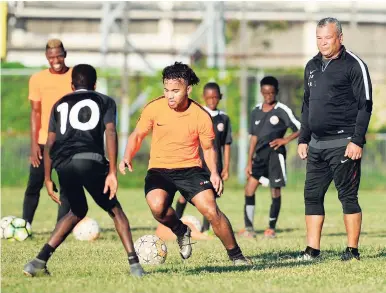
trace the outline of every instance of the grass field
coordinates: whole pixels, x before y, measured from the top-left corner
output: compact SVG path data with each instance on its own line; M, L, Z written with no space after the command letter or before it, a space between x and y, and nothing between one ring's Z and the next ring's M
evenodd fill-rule
M377 191L361 191L360 196L361 205L364 212L363 231L361 239L361 252L362 260L358 262L342 263L339 259L340 253L345 247L345 232L342 219L341 207L335 192L331 191L326 197L326 218L322 241L322 260L315 263L297 262L295 258L299 251L305 247L305 236L302 192L285 191L283 193L282 210L278 224L278 238L271 240L264 240L259 236L256 240L248 239L238 239L243 252L254 261L254 268L233 267L227 256L219 240L200 241L195 244L192 257L186 261L180 260L177 243L167 241L168 253L166 263L160 266L145 267L148 275L139 280L128 275L128 265L126 256L109 217L89 199L89 216L97 220L103 230L100 238L96 242L88 243L76 241L71 234L65 243L55 253L48 266L53 276L38 278L26 278L22 273L23 265L36 255L49 236L56 218L57 208L43 191L33 226L33 238L21 243L14 243L2 240L1 244L2 293L29 292L56 292L202 292L343 292L386 292L386 201L385 192ZM143 190L119 190L119 198L129 218L135 239L146 234L153 234L157 225L150 213L143 196ZM219 204L223 211L228 215L235 231L243 227L243 190L227 190ZM11 215L20 216L24 189L17 188L3 188L2 192L1 207L2 216ZM255 227L261 233L266 226L270 201L268 189L260 189L257 193ZM184 214L199 215L191 205Z

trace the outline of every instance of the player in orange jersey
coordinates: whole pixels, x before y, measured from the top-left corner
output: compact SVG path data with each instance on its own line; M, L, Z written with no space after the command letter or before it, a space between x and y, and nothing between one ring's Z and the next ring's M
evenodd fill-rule
M145 189L146 199L154 217L157 221L170 228L176 236L182 259L190 258L192 252L190 228L179 220L174 210L171 206L176 191L180 192L186 200L195 205L199 212L208 219L212 226L215 234L219 237L226 249L229 257L235 265L247 265L251 263L244 257L235 239L230 222L217 205L215 197L222 194L223 184L217 169L217 155L215 150L213 124L210 115L199 104L188 98L193 86L199 82L198 77L188 65L177 62L163 70L162 77L164 88L164 96L154 100L145 107L134 131L129 137L124 157L119 166L120 172L124 174L127 167L131 173L133 170L132 161L141 144L144 137L152 131L152 137L149 167L145 182ZM199 155L199 145L202 147L205 161L210 171L210 176L202 167L202 162Z
M44 173L43 150L45 144L47 140L49 119L53 105L62 97L67 94L72 92L71 85L71 75L72 69L66 66L65 61L67 53L61 41L57 39L52 39L47 42L45 55L51 68L39 72L32 75L29 81L29 94L28 98L31 104L31 119L30 117L31 140L30 162L31 162L29 178L23 204L23 219L32 224L35 212L39 202L40 192L44 182ZM58 220L69 211L69 204L67 199L62 196L60 199L62 203L59 207L58 216Z

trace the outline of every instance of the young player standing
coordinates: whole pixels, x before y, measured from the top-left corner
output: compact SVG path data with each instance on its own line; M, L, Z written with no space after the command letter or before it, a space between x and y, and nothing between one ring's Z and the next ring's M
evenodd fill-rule
M217 155L217 168L218 174L220 174L223 181L227 180L229 176L230 154L230 148L232 141L231 123L229 118L226 113L217 109L219 103L222 97L219 85L213 82L211 82L204 85L203 96L206 105L203 107L212 117L215 134L215 143ZM176 204L176 213L178 218L181 218L188 202L181 195ZM210 225L208 220L204 217L203 220L203 224L201 232L205 232L209 230ZM202 152L200 152L201 158L203 162L203 168L210 172L205 163Z
M275 230L281 206L281 188L285 186L287 178L285 164L286 152L285 145L299 136L300 123L296 118L290 108L282 103L277 101L277 95L279 91L279 84L277 79L271 76L267 76L262 79L260 83L262 93L264 100L263 104L258 104L251 114L250 121L249 132L251 136L250 141L248 160L248 164L246 168L246 174L248 179L245 188L245 197L244 214L245 228L239 232L240 236L254 237L256 236L253 226L253 222L255 206L255 193L260 183L261 176L269 178L272 200L269 216L269 226L264 233L265 237L272 238L276 235ZM284 135L289 127L294 132L285 138Z

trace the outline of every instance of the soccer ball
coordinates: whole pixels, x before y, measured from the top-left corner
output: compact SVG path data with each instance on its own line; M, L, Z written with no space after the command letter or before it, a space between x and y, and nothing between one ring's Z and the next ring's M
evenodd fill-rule
M23 241L30 237L32 232L30 223L29 223L23 219L19 218L13 218L9 223L4 229L3 233L3 237L11 241L17 240L18 241Z
M100 229L98 223L93 219L86 217L85 217L74 227L73 232L74 237L78 240L83 241L89 241L96 240L100 235Z
M166 245L164 241L158 237L154 235L144 235L137 240L134 244L134 247L140 262L142 264L158 265L164 263L166 259L167 255L167 249Z
M186 223L190 223L199 231L197 232L201 232L202 226L202 225L199 219L194 216L190 215L186 215L181 218L181 221L186 224Z
M0 221L0 238L3 239L4 237L4 231L5 229L10 223L14 218L17 218L14 216L5 216L7 217L3 217Z

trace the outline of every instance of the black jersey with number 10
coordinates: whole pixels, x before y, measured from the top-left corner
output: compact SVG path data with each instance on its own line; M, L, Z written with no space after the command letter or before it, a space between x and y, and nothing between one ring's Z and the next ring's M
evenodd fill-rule
M53 168L57 167L61 163L70 159L74 155L80 153L96 153L104 156L104 137L105 125L108 123L116 123L116 105L113 99L100 93L93 91L79 90L65 96L56 103L52 109L49 126L49 132L56 132L56 139L51 149L50 156L53 161Z

